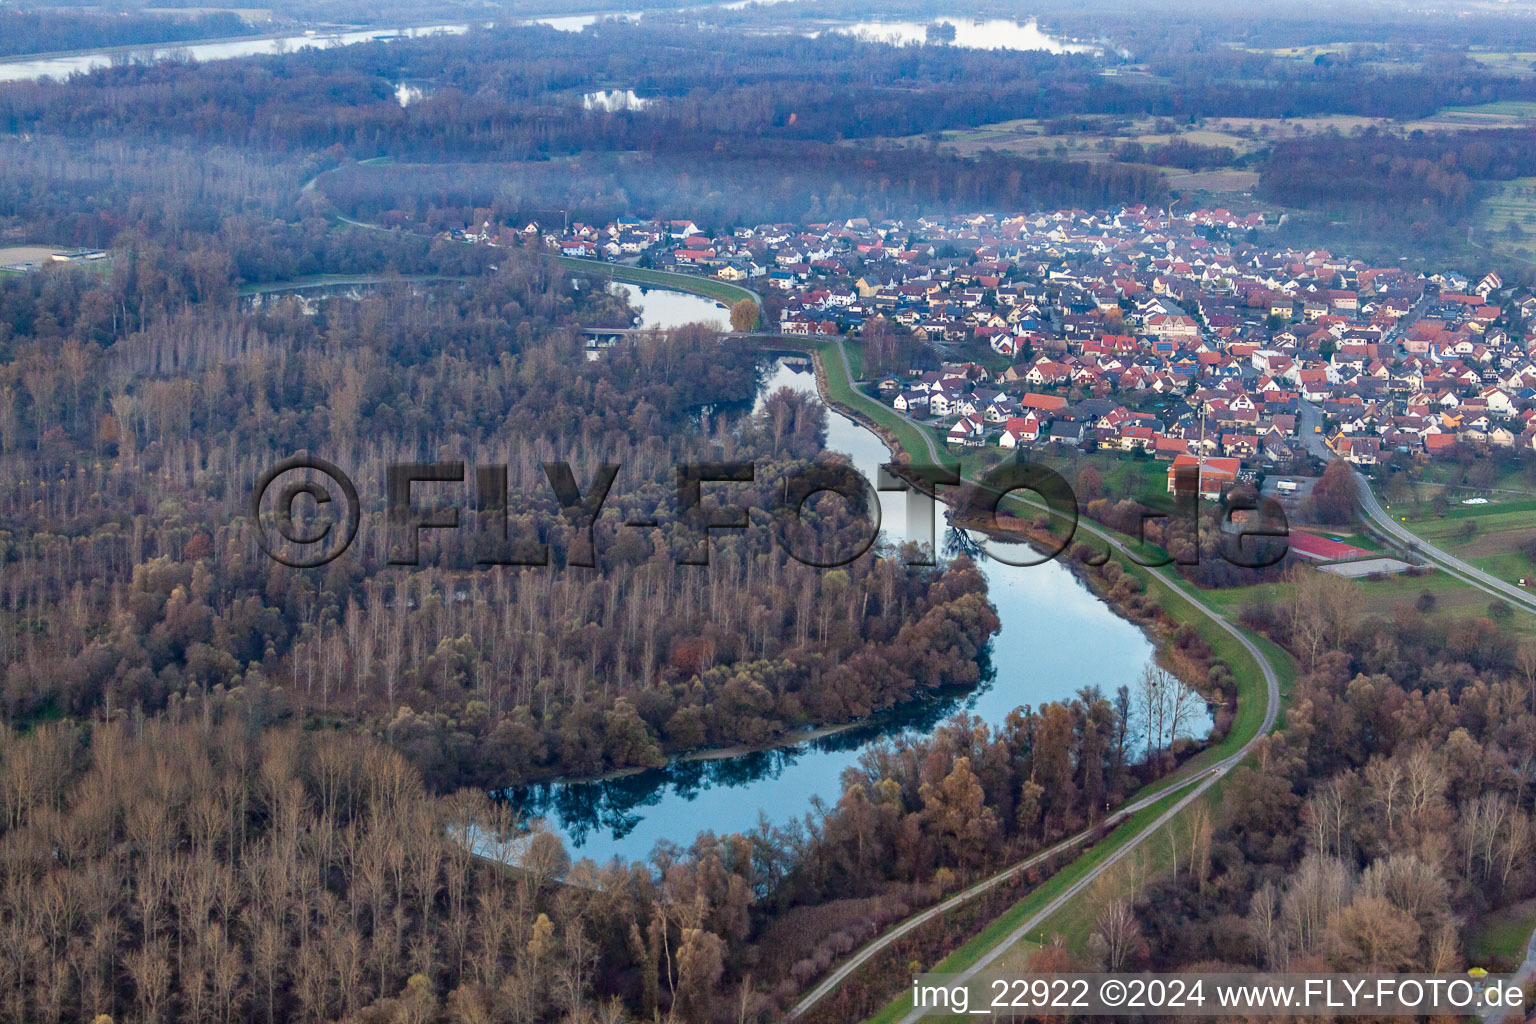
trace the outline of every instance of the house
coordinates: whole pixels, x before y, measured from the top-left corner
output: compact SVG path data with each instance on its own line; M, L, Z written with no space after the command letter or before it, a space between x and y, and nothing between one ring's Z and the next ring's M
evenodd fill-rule
M1380 449L1380 440L1373 437L1355 437L1341 434L1336 436L1333 447L1340 456L1355 465L1374 465L1379 461Z
M1198 487L1200 496L1209 500L1219 499L1226 488L1236 482L1241 466L1240 460L1235 458L1201 458L1194 455L1180 454L1175 457L1168 470L1167 479L1167 493L1192 492Z
M1071 375L1071 367L1041 358L1024 376L1024 380L1034 386L1051 386L1069 383Z
M1086 439L1092 436L1088 424L1082 421L1076 421L1058 420L1050 424L1048 431L1048 440L1052 442L1076 446L1082 445Z
M1426 451L1430 456L1445 454L1458 445L1460 440L1457 435L1450 433L1432 433L1423 435L1422 440Z
M1031 392L1027 392L1019 399L1019 404L1023 409L1035 410L1047 416L1059 413L1067 407L1068 401L1065 397L1048 395Z
M1146 333L1163 340L1192 342L1199 337L1198 326L1192 318L1183 315L1157 314L1148 318L1146 325Z
M951 427L946 439L948 444L966 446L979 446L984 443L985 429L981 420L974 416L964 416Z
M1150 427L1126 425L1120 428L1118 435L1118 443L1120 448L1125 451L1150 451L1154 449L1157 441L1162 435Z
M1001 448L1014 448L1021 444L1038 441L1041 430L1041 421L1031 413L1027 416L1011 418L1007 422L998 443Z

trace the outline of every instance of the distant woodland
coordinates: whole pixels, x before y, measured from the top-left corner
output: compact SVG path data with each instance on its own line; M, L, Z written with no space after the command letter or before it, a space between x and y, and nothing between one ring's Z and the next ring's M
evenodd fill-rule
M253 34L256 29L232 12L220 11L181 16L158 16L116 13L111 14L50 10L8 10L0 11L0 57L95 48L172 43Z
M429 232L491 209L496 217L677 213L720 227L751 220L1164 202L1170 194L1148 158L1196 168L1229 165L1221 146L1113 152L1090 165L989 153L963 158L891 138L1018 117L1346 113L1417 117L1450 102L1532 98L1533 81L1449 58L1383 71L1366 51L1312 64L1217 45L1163 15L1123 29L1152 72L1110 76L1096 59L715 32L659 21L572 35L509 25L446 37L210 63L175 60L0 87L0 241L103 247L111 261L0 278L0 1020L277 1021L741 1024L774 1020L839 958L917 909L1084 828L1192 752L1170 724L1200 701L1174 675L1214 701L1217 739L1235 720L1236 672L1117 563L1078 567L1091 587L1157 636L1163 660L1141 679L1017 712L992 728L966 717L876 746L842 777L836 799L783 826L665 845L635 864L570 863L558 840L486 793L520 781L651 766L687 749L771 743L796 726L852 721L919 696L980 681L997 621L982 574L962 556L936 568L888 547L831 572L800 565L771 536L784 478L828 470L820 408L789 392L759 398L754 355L697 327L586 356L577 328L629 321L634 311L533 244L493 249L432 241ZM1536 655L1499 612L1450 616L1421 603L1366 617L1348 581L1275 569L1281 597L1242 612L1300 666L1283 726L1210 808L1167 838L1166 869L1145 858L1091 893L1092 933L1073 951L1049 942L1036 966L1462 969L1472 928L1489 909L1535 896ZM1380 133L1282 142L1256 160L1263 197L1384 234L1396 220L1427 236L1463 224L1485 183L1533 172L1529 131L1402 137ZM478 544L429 532L420 568L389 565L382 473L389 462L506 463L511 537L549 549L549 566L477 568ZM298 450L322 454L352 472L363 498L358 543L323 570L288 570L262 555L243 517L257 475ZM888 962L851 978L815 1020L860 1018L986 921L953 917L907 936ZM747 531L716 533L708 567L678 564L698 544L676 519L677 462L752 460L755 480L710 488L706 504L754 506ZM584 493L603 463L621 465L589 553L583 523L558 503L541 463L566 459ZM843 545L867 532L858 508L824 496L806 508L817 539ZM582 92L619 86L658 100L644 112L584 111ZM356 296L258 292L322 275L367 276ZM67 39L69 18L36 15L27 47ZM1382 29L1383 46L1421 46L1423 29ZM1097 494L1086 513L1111 524L1129 510ZM428 94L402 109L393 91L404 80ZM1174 552L1194 539L1177 527L1157 538ZM1235 15L1206 14L1228 39Z
M196 65L177 61L102 69L64 83L15 83L0 91L0 130L96 140L113 134L170 145L231 148L290 165L306 159L344 168L324 179L322 193L354 216L392 215L421 224L470 208L496 208L515 218L561 208L586 218L679 212L718 228L742 221L908 213L916 210L1082 206L1165 201L1167 188L1152 163L1194 169L1230 165L1239 159L1228 149L1179 141L1158 147L1121 147L1113 161L1073 162L996 153L966 158L883 141L1024 117L1064 124L1085 116L1153 116L1176 122L1223 116L1271 118L1332 114L1408 119L1426 116L1447 105L1536 98L1536 78L1502 73L1462 57L1386 64L1364 49L1312 63L1224 45L1202 49L1171 31L1145 56L1150 75L1106 76L1093 56L870 44L846 36L742 35L673 22L662 13L639 24L609 21L579 34L510 23L469 33ZM1281 141L1260 156L1265 196L1288 205L1357 213L1367 229L1393 226L1383 211L1413 209L1408 228L1419 236L1464 219L1483 182L1512 177L1530 162L1528 132L1495 130L1402 137L1382 132ZM652 101L644 111L585 110L582 93L617 85ZM417 83L425 95L402 109L394 94L400 81ZM380 157L395 163L357 168L349 162ZM1315 182L1337 180L1343 188L1318 191Z

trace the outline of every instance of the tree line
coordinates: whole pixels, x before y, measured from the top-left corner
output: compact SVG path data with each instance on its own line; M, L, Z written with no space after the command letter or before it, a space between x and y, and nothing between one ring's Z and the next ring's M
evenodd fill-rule
M51 10L7 10L0 13L0 57L82 49L170 43L252 34L257 30L233 12L222 11L180 15L150 15L127 12L109 14L81 11Z
M1089 690L1068 702L1018 710L999 728L960 715L924 739L902 738L874 746L844 775L839 800L779 829L764 825L745 835L702 835L687 848L662 846L644 863L571 864L556 837L524 823L476 789L432 797L411 763L379 743L344 730L303 729L275 720L270 695L257 685L187 691L155 717L56 725L0 735L0 975L0 1016L7 1020L232 1021L480 1022L489 1020L742 1022L771 1020L835 957L886 923L1103 815L1132 785L1133 743L1118 705Z

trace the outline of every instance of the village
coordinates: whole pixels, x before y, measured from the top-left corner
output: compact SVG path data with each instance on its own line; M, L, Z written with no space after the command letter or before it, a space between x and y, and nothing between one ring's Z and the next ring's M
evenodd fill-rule
M718 278L757 290L768 322L785 335L908 338L903 365L865 365L870 391L910 420L937 429L955 449L1061 444L1151 454L1179 465L1202 461L1202 488L1214 499L1231 482L1311 454L1370 467L1397 455L1432 457L1493 448L1536 448L1536 295L1511 292L1493 272L1476 279L1371 265L1326 251L1276 247L1264 215L1199 209L1178 214L1137 206L1110 212L1071 210L1031 214L741 228L709 238L691 221L621 220L601 228L579 224L544 239L564 255ZM466 240L494 240L489 225Z

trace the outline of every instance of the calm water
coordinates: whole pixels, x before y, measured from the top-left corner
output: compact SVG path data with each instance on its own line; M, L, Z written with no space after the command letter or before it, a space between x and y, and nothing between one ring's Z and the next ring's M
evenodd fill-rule
M312 35L295 35L276 38L257 37L189 45L166 45L135 47L129 54L123 51L86 53L67 56L15 61L0 63L0 82L33 79L44 77L65 78L72 74L110 65L114 59L152 60L165 58L174 53L185 53L200 61L288 52L307 47L322 48L378 40L386 40L435 34L464 34L469 25L459 24L399 30L375 29Z
M704 323L722 330L729 330L729 309L710 299L669 289L649 288L622 282L615 282L612 286L625 292L631 306L639 311L641 318L640 327L671 329L694 323Z
M963 709L999 725L1016 706L1069 698L1084 686L1097 685L1107 693L1134 681L1153 654L1153 647L1138 628L1117 616L1056 562L1024 569L984 560L981 564L1003 626L992 647L990 677L969 693L934 697L915 707L904 707L858 729L774 750L711 760L680 761L661 769L599 782L555 783L531 787L513 796L525 812L544 815L551 827L563 834L575 857L642 859L661 840L687 845L703 829L723 833L753 829L761 817L780 826L810 811L814 797L831 802L840 791L839 776L871 741L908 730L925 734L946 717ZM844 416L830 412L827 448L849 455L870 481L889 454L877 436ZM765 377L762 397L784 385L814 396L816 384L808 366L797 371L780 359ZM908 538L909 523L903 494L881 493L883 531L892 541ZM1196 725L1201 734L1209 729L1209 719ZM921 524L913 522L912 532L922 534Z
M1030 51L1042 50L1057 53L1095 53L1098 48L1092 45L1068 43L1044 33L1033 19L1023 22L999 19L973 19L942 16L933 21L954 27L955 34L949 44L967 48ZM854 35L867 40L901 45L925 42L928 37L929 22L901 21L867 21L829 30Z
M158 60L180 52L202 61L287 52L307 47L319 48L442 33L463 34L471 27L464 23L397 30L380 28L337 32L226 40L188 45L164 44L62 56L0 62L0 82L37 79L45 76L62 79L72 74L109 66L115 59ZM955 26L954 46L989 49L1044 50L1058 53L1095 51L1096 47L1062 42L1041 31L1035 21L978 20L943 16L934 20ZM834 27L827 31L846 32L868 39L900 43L921 42L926 38L928 22L866 22ZM623 11L599 14L535 17L525 23L545 25L561 31L580 32L603 19L640 20L643 12ZM777 3L785 0L739 0L718 5L725 9L740 9L750 3ZM639 109L646 101L634 97L632 91L628 95L635 105L619 109ZM419 89L414 96L398 96L403 106L420 96ZM706 4L690 10L705 10L716 5Z

